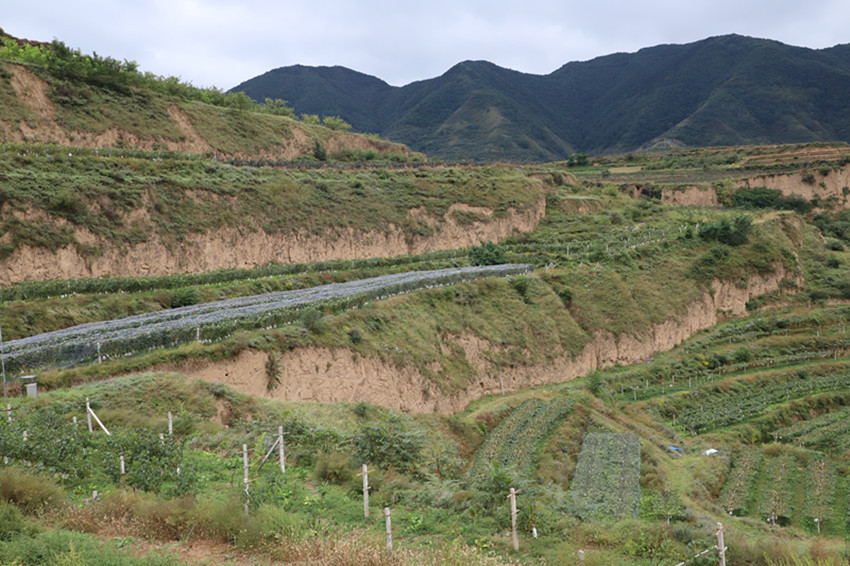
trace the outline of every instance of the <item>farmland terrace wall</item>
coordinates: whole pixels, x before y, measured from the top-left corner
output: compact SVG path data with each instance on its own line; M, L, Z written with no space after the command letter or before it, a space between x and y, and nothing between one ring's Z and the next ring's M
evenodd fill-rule
M522 367L497 367L488 360L486 353L497 347L487 341L472 335L455 336L451 340L462 349L478 377L466 390L450 395L444 394L416 367L397 367L376 357L364 357L348 349L300 348L281 354L279 361L282 372L281 385L270 392L267 388L266 363L268 358L265 352L246 350L233 359L216 362L195 360L171 369L195 378L228 384L247 394L287 401L350 402L366 401L395 410L416 413L454 413L462 411L471 400L501 391L501 384L509 391L570 380L600 368L643 361L657 352L671 349L697 332L715 325L724 316L744 314L747 301L754 297L777 290L782 280L791 276L778 264L775 273L767 276L751 276L748 288L740 288L729 282L714 281L713 292L705 292L701 299L691 304L683 316L652 327L641 337L600 333L575 357L565 354L546 364Z
M809 201L816 199L834 202L837 208L850 208L850 165L835 169L830 169L825 176L819 169L803 172L763 175L741 180L736 183L735 188L765 187L780 190L784 196L799 196ZM719 203L716 191L710 187L691 186L691 187L671 189L667 188L662 190L662 201L666 204L674 204L692 206L715 206Z
M768 175L755 177L739 182L738 187L759 187L763 186L772 189L777 189L787 196L797 195L809 200L816 198L823 200L834 200L838 208L847 208L850 204L847 199L850 194L850 166L845 166L838 169L828 169L825 175L819 170L787 174Z
M73 238L82 244L99 247L103 253L98 256L85 256L80 254L76 246L68 245L55 251L23 245L0 263L0 282L7 283L41 279L61 279L112 276L154 276L187 272L201 272L227 268L247 268L271 262L292 263L394 256L473 246L483 241L498 241L517 232L527 232L535 229L545 214L545 199L540 199L536 205L522 212L510 209L505 217L496 218L490 209L459 204L451 205L443 218L425 217L424 210L412 209L409 215L426 221L435 228L433 234L408 240L401 228L390 225L385 232L366 232L345 228L333 233L318 235L304 231L288 234L271 234L261 231L245 234L233 229L223 229L200 235L189 235L181 244L167 243L155 238L151 241L119 248L83 229L77 228ZM469 225L460 225L455 218L455 211L473 211L486 220Z

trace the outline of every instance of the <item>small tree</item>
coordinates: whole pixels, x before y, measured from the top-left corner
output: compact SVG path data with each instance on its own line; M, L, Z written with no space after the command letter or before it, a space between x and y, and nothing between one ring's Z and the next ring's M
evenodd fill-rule
M346 122L338 116L325 116L322 122L324 126L325 126L332 130L339 131L348 131L352 128L351 124Z
M468 255L471 264L478 266L503 264L508 262L504 248L492 242L482 242L480 246L471 248Z
M265 98L264 103L258 106L258 110L270 114L290 117L295 118L295 113L293 109L287 105L287 101L282 99L277 99Z

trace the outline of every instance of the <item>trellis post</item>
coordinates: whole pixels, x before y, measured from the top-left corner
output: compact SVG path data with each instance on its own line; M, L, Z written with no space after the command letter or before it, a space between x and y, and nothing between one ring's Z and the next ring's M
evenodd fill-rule
M510 490L510 494L507 496L510 500L511 514L512 540L514 550L519 551L519 545L517 529L517 517L516 494L522 490L516 490L513 486Z
M391 524L391 513L389 508L385 506L384 513L386 526L387 544L387 550L391 555L393 551L392 531Z
M281 472L285 474L286 470L285 463L285 458L284 437L283 426L279 426L278 436L279 452L279 458L280 462Z
M367 464L363 463L362 466L362 471L359 475L363 477L363 496L364 514L364 518L369 518L369 493L370 487L368 483L368 471Z
M88 431L92 434L93 430L91 415L90 401L88 397L86 397L86 412Z
M247 444L243 444L243 461L244 477L243 481L245 494L245 501L244 510L247 515L249 512L249 470L248 451Z
M718 522L717 525L718 528L717 535L718 544L717 547L720 560L720 566L726 566L726 560L725 553L727 549L724 542L724 536L723 532L724 528L722 523Z

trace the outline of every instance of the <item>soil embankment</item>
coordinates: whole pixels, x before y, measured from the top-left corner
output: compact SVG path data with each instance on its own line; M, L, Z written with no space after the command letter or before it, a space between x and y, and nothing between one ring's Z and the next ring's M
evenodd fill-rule
M247 394L287 401L353 402L365 401L396 410L415 413L455 413L463 410L469 402L487 394L499 393L503 384L507 391L566 381L584 375L598 368L643 361L657 352L671 349L697 332L715 325L722 316L744 314L747 300L776 290L788 274L778 266L776 274L762 277L751 277L748 288L740 288L729 282L715 282L712 293L706 292L699 301L694 302L679 320L670 320L651 328L641 337L600 333L575 357L564 355L547 364L523 367L499 368L490 363L484 353L495 348L488 341L472 335L454 336L449 339L462 348L468 361L479 376L465 391L445 395L415 367L396 367L378 358L360 356L349 349L301 348L282 354L279 362L282 369L281 385L272 391L268 391L265 366L268 358L264 352L246 350L233 359L217 362L195 361L174 369L191 377L230 385Z
M433 234L407 239L401 228L391 225L383 232L364 232L349 228L342 229L332 234L318 235L304 231L286 234L270 234L260 230L246 234L226 229L186 237L180 245L156 239L120 249L82 228L76 228L73 239L91 247L98 246L103 252L97 256L84 256L71 244L55 251L24 245L0 263L0 282L12 283L36 279L62 279L113 276L154 276L185 272L202 272L228 268L247 268L271 262L286 263L385 257L467 247L477 245L482 241L498 241L518 232L527 232L535 229L545 214L545 199L541 198L536 205L521 213L511 209L506 216L497 218L490 209L457 204L450 207L443 218L422 217L425 213L415 208L408 213L422 219L434 228ZM474 210L483 220L470 224L458 224L454 212Z

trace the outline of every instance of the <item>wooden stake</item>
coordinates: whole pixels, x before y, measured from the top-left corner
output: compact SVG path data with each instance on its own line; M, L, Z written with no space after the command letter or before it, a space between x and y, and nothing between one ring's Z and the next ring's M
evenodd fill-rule
M720 560L720 566L726 566L726 562L725 553L727 549L724 543L723 527L722 523L718 522L717 525L718 529L717 534L718 545L717 546L718 551Z
M244 510L247 515L249 512L249 468L248 453L247 444L243 444L243 458L244 480L243 479L245 495L246 496Z
M507 497L510 498L511 514L512 540L514 550L518 552L519 544L517 530L517 516L516 495L521 490L516 490L512 486L510 493Z
M386 525L387 545L387 550L391 555L393 551L392 531L391 526L391 513L389 507L384 507L384 513Z
M368 483L368 471L367 464L363 463L362 466L362 471L359 475L363 476L363 495L364 515L365 519L369 517L369 493L370 487Z
M120 473L122 476L125 475L125 460L123 455L120 455Z
M88 412L106 434L111 436L111 434L107 428L103 424L97 416L95 412L89 407L88 408ZM92 430L91 421L89 418L89 425L90 431ZM88 399L86 404L88 405Z
M93 432L93 428L91 416L91 411L89 398L87 396L86 401L86 411L88 430L91 434Z
M283 427L279 425L279 436L278 440L279 450L279 457L281 472L285 474L286 470L285 463L285 459L284 436Z
M171 435L173 434L173 419L172 414L169 410L168 415L168 434Z

